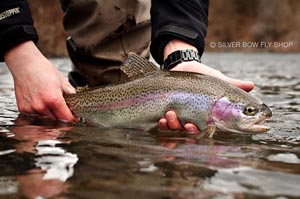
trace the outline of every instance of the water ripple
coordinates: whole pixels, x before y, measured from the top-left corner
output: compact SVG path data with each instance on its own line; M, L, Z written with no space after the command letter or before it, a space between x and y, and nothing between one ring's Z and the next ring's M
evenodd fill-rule
M260 98L271 107L274 116L266 123L273 128L266 134L248 135L225 133L217 133L213 139L202 138L198 140L186 135L173 133L169 135L152 134L140 130L124 129L105 129L94 127L68 124L32 117L18 116L13 87L13 80L4 64L0 64L0 185L0 198L96 198L100 195L104 198L249 198L268 198L300 197L299 185L300 179L300 146L300 72L299 68L300 58L299 54L267 54L209 53L204 55L202 62L221 70L231 77L255 81L256 89L252 93ZM67 59L52 59L52 61L66 77L72 63Z

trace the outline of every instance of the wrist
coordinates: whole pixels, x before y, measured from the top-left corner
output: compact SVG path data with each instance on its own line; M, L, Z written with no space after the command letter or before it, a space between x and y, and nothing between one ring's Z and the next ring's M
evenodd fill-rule
M197 48L194 46L190 44L178 39L174 39L167 43L167 44L164 49L164 56L163 54L164 60L172 53L176 51L181 50L191 49L197 52L198 52Z
M26 69L31 70L29 66L32 66L35 61L43 56L39 50L36 46L33 41L27 41L17 45L9 50L4 54L4 59L7 65L13 76L22 70L23 71Z
M6 52L5 53L4 55L5 61L10 60L10 59L20 55L20 54L24 55L28 54L33 51L36 47L34 43L32 42L34 41L25 41L27 42L23 42L10 49Z
M167 44L164 49L164 61L162 65L161 66L162 69L169 70L175 67L178 68L179 65L185 66L189 64L191 62L200 62L200 56L198 51L196 47L192 45L181 40L175 39L173 40L172 40L168 43Z

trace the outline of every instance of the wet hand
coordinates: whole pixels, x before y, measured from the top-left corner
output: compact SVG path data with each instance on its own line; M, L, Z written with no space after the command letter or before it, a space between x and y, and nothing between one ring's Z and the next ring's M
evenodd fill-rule
M183 71L194 72L212 76L220 79L225 81L242 89L248 92L252 90L254 87L254 83L250 81L246 81L237 79L231 78L225 75L221 72L204 64L200 63L196 61L192 61L188 62L184 62L179 64L172 69L174 71Z
M75 90L57 69L41 54L32 41L29 41L21 44L7 52L5 55L5 60L14 78L15 91L18 108L21 113L34 114L45 116L55 119L66 121L74 121L76 120L67 106L63 97L63 93L74 93Z
M159 122L159 126L160 130L164 131L167 130L184 130L188 132L189 133L198 133L200 132L199 128L195 125L191 123L187 123L182 126L180 121L175 112L176 111L168 111L165 116L165 118L160 119Z
M203 64L196 61L190 61L188 62L183 62L174 67L172 70L177 71L183 71L194 72L209 75L221 79L230 83L248 92L251 91L254 87L254 83L250 81L245 81L232 78L229 77L225 75L221 72L217 70ZM181 40L175 39L173 40L172 40L168 43L167 44L164 49L164 59L166 59L169 54L178 50L193 49L193 50L198 51L196 47L192 46L192 45Z

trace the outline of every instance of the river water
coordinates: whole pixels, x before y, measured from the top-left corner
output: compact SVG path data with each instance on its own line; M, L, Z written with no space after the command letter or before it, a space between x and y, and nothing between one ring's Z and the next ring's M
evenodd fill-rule
M300 107L300 54L246 54L224 53L208 53L204 55L203 62L216 68L233 77L251 80L256 83L256 89L252 92L272 108L273 118L266 123L273 128L267 133L254 135L227 133L216 133L213 138L193 139L181 133L168 134L150 133L139 130L125 129L106 129L84 125L74 125L26 116L19 117L14 96L12 77L3 63L0 67L0 199L31 198L55 198L62 199L85 198L89 199L100 198L118 199L123 198L211 198L215 199L226 198L274 198L278 199L291 198L300 198L300 119L299 115ZM66 75L71 65L68 59L50 59Z

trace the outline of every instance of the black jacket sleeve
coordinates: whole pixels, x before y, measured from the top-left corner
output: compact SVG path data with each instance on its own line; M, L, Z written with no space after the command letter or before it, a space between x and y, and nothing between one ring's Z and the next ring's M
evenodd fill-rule
M37 43L38 39L37 33L33 25L33 21L27 1L23 0L0 0L0 61L4 61L4 53L13 47L23 42L31 40Z
M151 14L152 32L152 40L150 49L153 57L157 63L162 64L163 60L163 51L165 46L170 40L175 39L180 39L195 46L198 50L201 57L204 50L205 45L204 40L207 32L208 20L208 8L209 0L152 0Z

